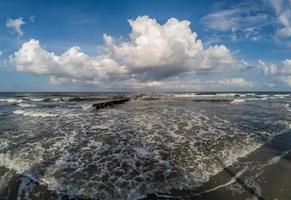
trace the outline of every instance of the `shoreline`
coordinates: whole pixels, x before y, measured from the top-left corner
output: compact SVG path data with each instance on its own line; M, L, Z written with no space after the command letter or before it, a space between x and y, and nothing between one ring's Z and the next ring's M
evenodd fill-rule
M291 168L291 134L290 136L291 129L285 133L278 135L269 142L243 158L238 159L238 161L230 166L225 168L220 172L214 176L210 177L209 181L204 184L199 188L191 190L174 190L169 194L150 194L143 200L158 199L189 199L202 200L225 199L235 199L239 200L250 199L258 199L262 200L267 199L288 199L291 195L291 184L288 177L291 177L291 173L289 169ZM261 171L250 165L250 163L262 163L263 167ZM235 192L231 189L235 184L238 189L240 186L240 191ZM254 180L249 180L248 177L253 175ZM258 185L261 188L256 188ZM257 185L253 184L256 182Z

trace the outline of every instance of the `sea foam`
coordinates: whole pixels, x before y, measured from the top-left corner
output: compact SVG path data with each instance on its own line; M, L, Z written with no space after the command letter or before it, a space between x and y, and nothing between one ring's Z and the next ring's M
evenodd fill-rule
M23 99L11 98L3 98L5 99L0 99L0 102L13 103L20 103L24 101Z
M16 110L12 112L15 113L13 114L26 116L33 117L53 117L57 116L57 114L53 114L44 112L34 111L20 110Z

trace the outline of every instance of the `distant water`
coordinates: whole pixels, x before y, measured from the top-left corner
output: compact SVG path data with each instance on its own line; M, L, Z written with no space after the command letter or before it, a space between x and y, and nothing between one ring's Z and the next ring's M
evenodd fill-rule
M245 158L276 137L289 131L290 127L291 107L291 95L284 93L237 93L197 94L173 93L156 95L144 98L133 98L127 103L96 111L92 107L93 103L114 98L121 94L107 93L0 93L0 198L21 199L67 199L71 198L94 199L135 199L144 198L154 194L156 198L165 195L170 197L174 191L191 191L209 184L209 180L221 173L224 168L235 165L240 165L240 170L231 177L219 185L204 191L206 193L224 188L239 196L239 191L233 185L242 174L248 173L249 168L239 160ZM276 164L289 150L285 149L284 153L257 165L253 165L251 170L260 167L260 171L264 171L264 166ZM257 193L261 194L262 189L258 183L255 187ZM136 94L125 94L132 97Z

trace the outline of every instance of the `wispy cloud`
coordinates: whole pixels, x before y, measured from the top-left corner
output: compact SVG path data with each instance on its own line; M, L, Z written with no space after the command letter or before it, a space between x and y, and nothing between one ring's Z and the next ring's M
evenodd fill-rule
M25 23L25 22L21 16L20 18L12 19L11 18L6 21L6 27L9 28L13 29L13 31L15 31L18 35L19 36L23 36L24 32L23 33L22 27Z
M224 9L213 12L209 14L202 18L202 23L208 28L215 31L222 32L226 32L231 35L233 41L240 39L245 39L253 41L257 41L261 39L261 35L260 31L262 28L270 23L270 18L268 14L264 13L264 9L255 2L247 2Z
M276 32L276 35L279 37L287 38L291 37L291 1L289 0L270 0L276 14L276 21L279 25L279 27Z
M30 16L29 19L31 22L35 22L35 16Z

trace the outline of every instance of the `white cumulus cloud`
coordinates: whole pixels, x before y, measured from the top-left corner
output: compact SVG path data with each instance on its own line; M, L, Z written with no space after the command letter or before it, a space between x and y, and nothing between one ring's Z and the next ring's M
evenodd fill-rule
M11 57L11 61L16 67L17 71L27 71L35 74L42 75L48 75L58 77L63 77L86 81L91 80L107 79L111 75L118 74L120 77L124 72L124 67L119 65L113 60L105 56L90 57L81 51L80 47L76 46L72 47L62 54L57 56L54 52L50 52L40 46L39 41L32 39L28 42L24 43L20 49Z
M258 66L257 64L258 69L262 70L263 71L265 75L291 75L291 60L289 59L287 59L283 61L282 60L281 64L268 63L261 60L258 61Z
M291 75L291 59L287 59L282 62L283 66L283 73L287 73Z
M258 63L258 65L257 65L259 69L261 69L264 73L266 75L273 75L278 73L279 71L278 66L276 64L272 63L267 63L261 60L259 60Z
M9 28L13 29L19 36L22 36L24 33L22 29L22 25L26 24L25 23L25 22L21 16L20 18L12 19L8 19L6 22L6 27Z
M180 21L174 18L169 19L165 24L161 25L154 19L152 19L147 16L143 16L133 20L129 20L129 23L132 28L130 35L129 41L117 42L111 37L107 35L104 35L106 47L107 47L109 54L114 60L119 60L122 64L126 65L131 72L141 78L162 79L181 74L182 73L192 71L198 73L202 71L216 71L224 67L234 64L234 60L229 49L222 45L218 46L213 46L208 48L204 48L202 41L198 39L197 34L190 29L190 22L186 20Z
M21 48L10 57L10 61L15 66L18 71L24 71L33 73L39 75L47 75L53 83L60 83L69 82L74 83L97 84L107 83L114 84L143 84L147 86L152 83L155 86L161 86L160 81L172 78L180 78L188 74L215 73L232 70L236 61L233 57L231 51L223 45L216 45L205 48L201 40L199 40L197 34L191 30L189 21L172 18L163 24L159 24L155 19L152 19L147 16L143 16L129 21L132 30L127 40L118 40L108 35L104 34L105 45L102 48L106 50L98 56L90 56L85 53L77 46L71 47L62 54L58 55L43 48L38 40L33 39L23 44Z
M281 81L289 86L291 86L291 61L290 59L286 59L279 64L270 63L259 60L257 66L258 69L264 72L265 75L270 76L274 76L275 78L276 79Z

